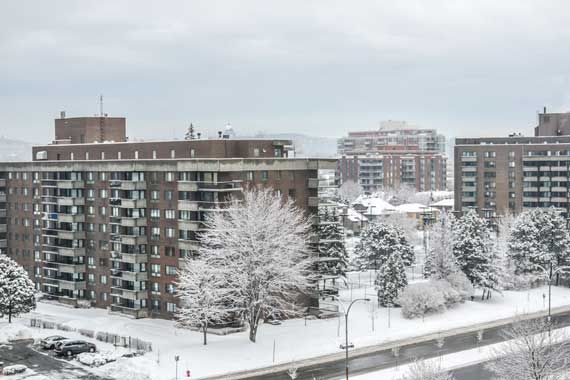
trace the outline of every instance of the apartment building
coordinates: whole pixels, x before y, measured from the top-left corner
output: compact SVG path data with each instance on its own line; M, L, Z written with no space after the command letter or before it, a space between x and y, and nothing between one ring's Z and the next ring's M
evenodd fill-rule
M319 203L319 172L335 169L336 160L287 158L287 151L292 142L285 140L237 140L229 139L139 142L129 142L120 127L114 129L111 122L106 122L105 136L113 135L118 142L111 142L85 132L98 126L89 121L74 121L74 129L56 137L55 144L33 147L33 162L0 163L0 248L26 268L37 287L45 296L73 305L84 303L136 318L149 317L170 318L177 307L176 288L176 272L181 258L194 255L198 247L197 238L207 214L225 206L232 196L238 197L243 188L254 186L271 187L285 198L290 198L310 216L317 215Z
M543 207L557 207L566 218L570 217L570 135L561 135L561 133L570 134L570 130L562 120L570 119L570 114L547 114L546 111L539 115L539 124L535 129L535 136L527 137L517 134L500 138L457 138L454 154L455 162L454 178L455 184L455 211L460 212L470 208L476 208L482 217L491 218L507 214L517 214L526 208Z

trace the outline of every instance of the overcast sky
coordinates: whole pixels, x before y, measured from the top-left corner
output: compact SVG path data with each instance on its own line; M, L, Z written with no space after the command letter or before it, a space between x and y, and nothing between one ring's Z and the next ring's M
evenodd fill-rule
M200 126L204 133L213 133L230 121L238 133L271 132L292 132L338 137L350 130L374 129L380 120L395 119L438 129L452 136L502 135L516 130L531 135L537 113L545 104L551 111L570 111L570 26L568 1L481 0L461 1L332 1L289 0L179 1L54 1L0 0L0 134L35 142L52 140L53 119L64 109L70 117L97 114L99 93L104 94L104 110L110 115L127 117L129 136L148 138L181 137L190 121Z

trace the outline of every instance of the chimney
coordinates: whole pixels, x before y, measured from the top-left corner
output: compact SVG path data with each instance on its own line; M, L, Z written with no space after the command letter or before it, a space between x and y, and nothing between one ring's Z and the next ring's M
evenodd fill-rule
M544 106L543 108L543 112L545 115L547 111L546 110L546 106Z
M201 137L201 133L199 132L197 132L197 139L200 139Z
M221 140L222 136L222 131L218 131L218 136Z
M65 119L66 115L66 112L64 111L60 111L60 117L61 119Z

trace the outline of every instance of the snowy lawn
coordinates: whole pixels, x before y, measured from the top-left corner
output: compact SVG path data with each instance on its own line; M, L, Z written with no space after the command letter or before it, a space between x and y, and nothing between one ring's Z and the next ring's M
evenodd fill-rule
M257 344L249 343L247 332L226 336L209 335L209 345L203 347L201 333L176 329L173 321L146 319L134 320L110 314L100 309L73 309L52 304L39 303L36 312L18 319L17 324L25 324L30 316L34 315L43 319L58 321L76 328L85 328L139 338L153 342L153 352L140 357L124 358L92 370L116 378L145 379L173 379L175 375L175 356L180 354L179 371L191 370L192 378L202 377L255 368L326 354L339 352L339 345L344 340L343 321L337 318L326 320L307 320L299 319L284 321L282 325L274 326L265 324L260 327ZM494 293L492 300L468 302L440 314L427 316L424 322L420 319L408 320L402 318L398 309L392 309L389 317L385 308L376 309L375 303L356 303L351 310L349 321L350 339L357 348L490 321L535 311L545 310L546 306L543 294L547 294L547 287L528 291L514 292L505 292L503 296ZM570 305L570 288L553 288L552 307ZM35 335L45 336L60 333L56 330L44 330L32 329ZM352 298L364 297L364 288L352 290ZM345 303L350 301L350 291L342 291L342 298ZM367 288L367 296L373 298L372 288ZM101 349L103 343L94 341ZM275 362L272 356L275 343Z

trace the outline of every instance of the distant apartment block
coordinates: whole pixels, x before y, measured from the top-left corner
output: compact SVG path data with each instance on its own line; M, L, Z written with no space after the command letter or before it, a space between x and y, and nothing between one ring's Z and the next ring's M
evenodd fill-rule
M408 186L413 188L417 191L446 190L447 160L445 153L445 137L433 129L419 129L404 122L389 121L381 123L380 130L368 131L350 132L347 137L338 140L338 150L339 160L337 170L340 182L351 181L358 182L366 192L373 192L385 189L396 189L402 186Z
M288 158L291 141L263 139L236 140L226 138L173 141L127 142L124 118L91 117L56 120L56 137L54 144L33 147L33 162L0 163L0 251L7 254L25 267L39 290L47 297L72 305L84 302L99 308L107 308L112 312L139 318L148 316L170 318L178 305L176 294L176 272L181 258L194 255L198 247L197 237L203 228L206 216L224 207L233 195L239 198L243 189L252 186L270 187L283 197L291 199L310 216L316 215L319 204L319 172L336 169L336 160Z
M455 183L455 208L459 213L474 207L483 217L492 218L507 214L517 214L526 208L545 207L557 207L566 218L570 217L570 128L564 120L570 120L570 114L553 114L541 113L539 117L539 124L535 129L535 137L526 137L519 135L513 135L509 137L475 138L457 138L454 155L455 161L454 179Z

